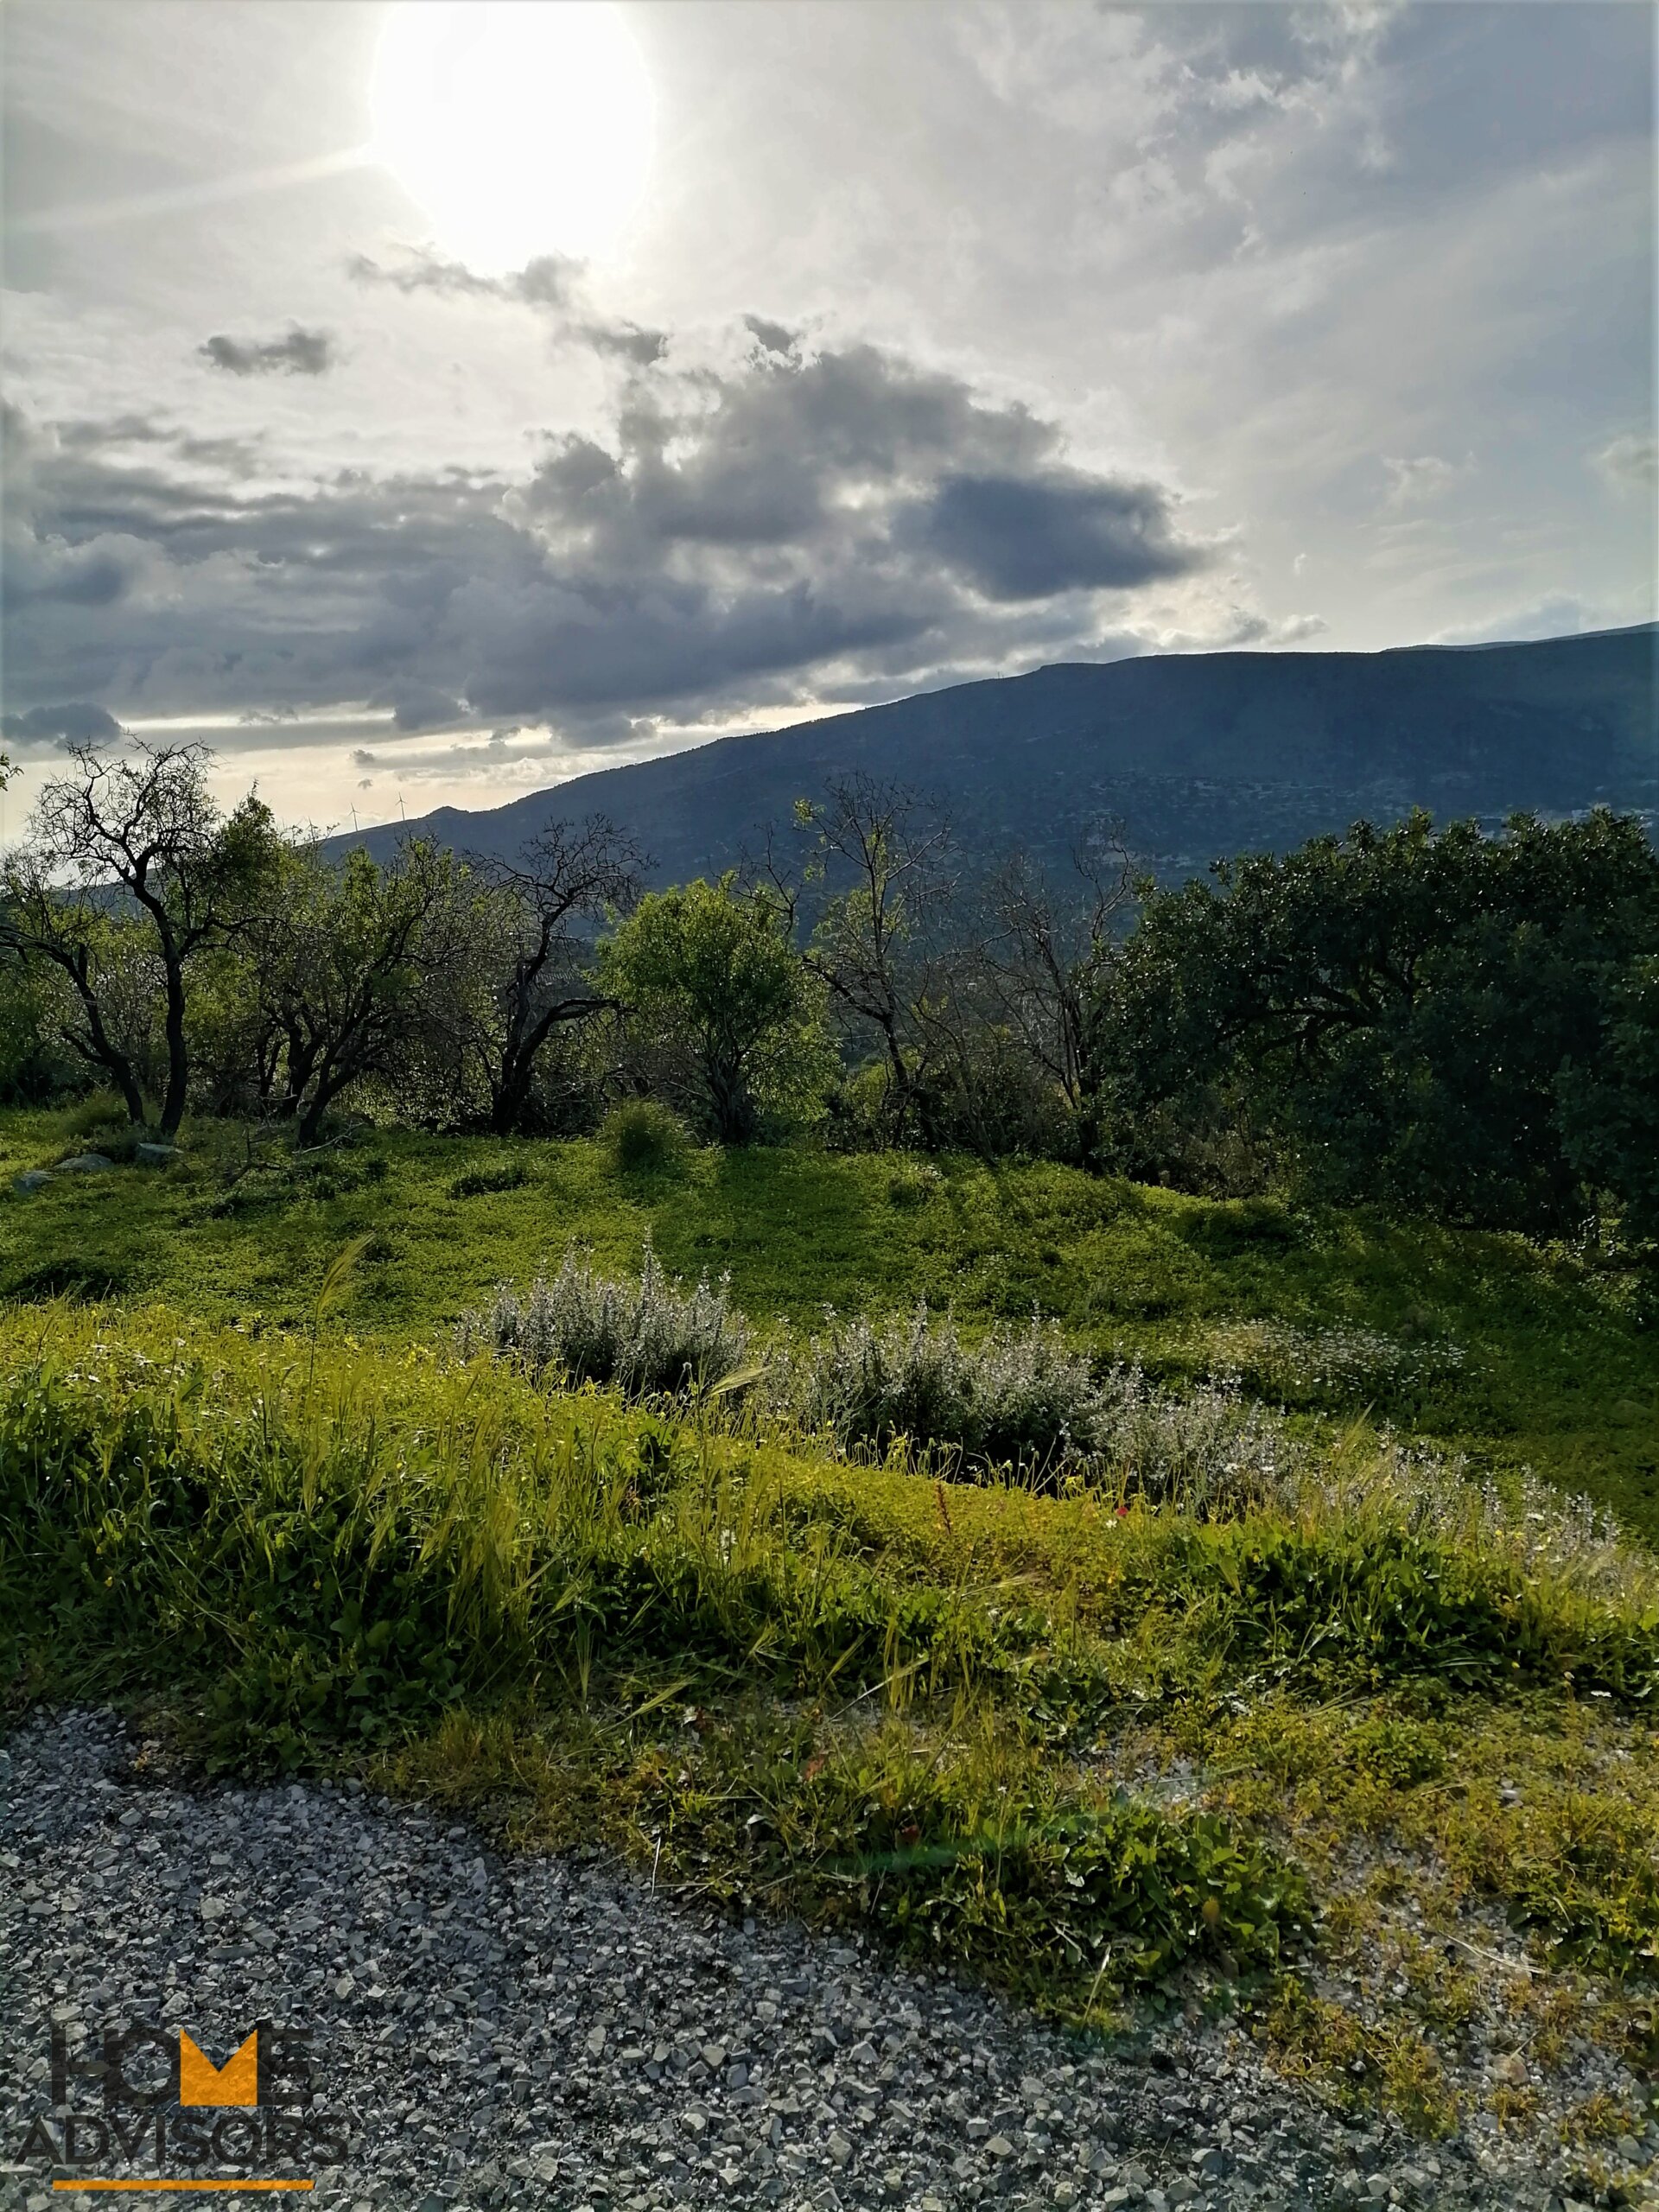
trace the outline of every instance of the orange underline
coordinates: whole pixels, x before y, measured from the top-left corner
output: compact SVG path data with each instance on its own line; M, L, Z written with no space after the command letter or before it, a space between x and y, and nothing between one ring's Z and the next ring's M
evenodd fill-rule
M56 2191L103 2190L185 2191L264 2191L312 2190L315 2186L312 2179L182 2178L80 2178L70 2180L54 2179L51 2186Z

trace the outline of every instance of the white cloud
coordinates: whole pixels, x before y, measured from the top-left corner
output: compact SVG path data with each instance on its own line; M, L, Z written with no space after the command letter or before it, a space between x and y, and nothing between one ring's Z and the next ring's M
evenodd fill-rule
M1382 465L1388 480L1384 498L1384 505L1394 511L1439 500L1462 478L1472 473L1475 464L1471 455L1460 463L1451 462L1433 454L1407 457L1383 457Z
M1613 438L1589 455L1591 467L1618 493L1647 492L1650 496L1659 480L1659 438L1650 432L1626 432Z
M1479 644L1527 640L1580 634L1605 627L1619 626L1617 621L1571 593L1554 593L1484 620L1451 627L1437 634L1430 642L1451 645Z

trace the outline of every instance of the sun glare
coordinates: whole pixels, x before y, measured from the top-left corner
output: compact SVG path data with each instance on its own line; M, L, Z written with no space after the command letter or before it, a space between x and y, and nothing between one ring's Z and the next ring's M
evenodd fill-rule
M435 245L479 270L499 273L549 251L591 258L613 250L639 205L650 159L653 100L648 73L618 9L600 0L400 0L389 9L376 55L371 96L373 153L423 210Z

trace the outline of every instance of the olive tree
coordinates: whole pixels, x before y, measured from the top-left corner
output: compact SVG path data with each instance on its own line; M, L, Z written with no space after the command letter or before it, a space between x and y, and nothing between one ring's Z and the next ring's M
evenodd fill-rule
M424 1020L427 994L465 954L469 882L454 856L412 841L384 868L359 849L336 868L309 854L292 855L276 898L250 933L250 968L273 1033L280 1038L276 1104L279 1116L294 1119L301 1145L315 1144L326 1114L354 1084L393 1074Z
M45 784L22 846L8 855L0 879L0 945L55 966L68 982L79 1012L65 1039L115 1084L134 1123L147 1119L140 1066L111 1017L111 992L131 971L130 943L120 929L123 893L137 906L144 943L153 960L164 1043L157 1127L169 1139L183 1120L189 1081L186 978L192 963L238 928L277 860L280 846L270 810L251 793L226 818L208 791L206 748L138 744L118 757L87 744L73 748L73 770Z

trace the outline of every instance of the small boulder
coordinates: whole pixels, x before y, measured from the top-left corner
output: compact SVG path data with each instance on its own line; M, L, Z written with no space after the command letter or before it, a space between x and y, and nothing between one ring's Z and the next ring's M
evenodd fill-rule
M152 1167L165 1166L180 1157L179 1147L163 1142L141 1141L135 1145L134 1156L137 1165Z
M96 1153L88 1153L73 1157L58 1163L55 1172L59 1173L91 1173L113 1169L114 1163L108 1156Z
M13 1188L20 1193L29 1194L40 1190L53 1179L50 1172L43 1169L31 1169L20 1173L13 1179Z

